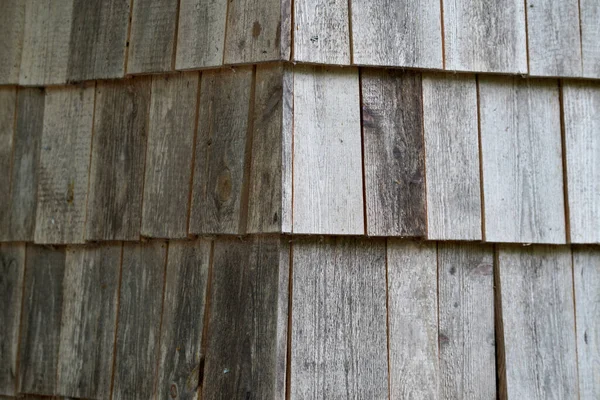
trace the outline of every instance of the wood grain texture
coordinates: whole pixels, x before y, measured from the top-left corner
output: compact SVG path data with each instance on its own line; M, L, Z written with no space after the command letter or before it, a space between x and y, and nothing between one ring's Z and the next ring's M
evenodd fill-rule
M176 70L216 66L221 65L223 61L225 37L227 6L227 0L180 0L179 22L176 55Z
M118 320L112 399L148 399L154 396L155 383L159 353L159 342L163 297L167 243L159 241L123 244L122 272L118 310Z
M178 13L178 2L170 0L138 0L133 2L127 63L127 73L132 74L138 73L159 72L169 71L173 69Z
M225 44L224 64L254 63L268 61L289 60L291 40L291 0L242 0L229 2L227 16L227 28Z
M598 379L600 371L600 252L598 248L588 247L578 247L573 250L573 267L577 336L577 352L580 400L591 400L597 398L600 391L600 380Z
M551 1L539 0L526 0L527 10L527 20L529 67L529 73L534 76L581 76L582 70L581 37L580 33L579 4L578 0L555 0Z
M202 393L202 400L221 399L285 399L286 381L286 368L290 255L289 243L285 238L273 237L255 237L246 241L224 240L215 242L212 274L210 307L207 331L206 360Z
M494 310L494 281L493 277L494 257L492 246L442 242L438 243L439 298L440 385L441 399L496 399L496 372Z
M438 344L437 254L435 243L421 243L389 239L387 246L387 270L389 345L390 399L439 399L440 368Z
M386 270L385 241L349 238L315 238L293 242L293 267L291 341L291 361L290 400L324 398L381 399L388 398L388 374L386 314Z
M168 238L186 238L189 212L189 200L191 187L192 163L194 152L194 142L198 108L199 74L195 72L166 76L156 76L152 78L152 91L146 160L141 231L144 236Z
M72 81L80 81L84 80L118 78L123 77L125 70L125 59L129 29L130 2L122 0L105 0L101 1L73 0L73 10L67 80Z
M45 107L39 166L37 213L34 238L37 243L51 244L70 243L83 243L84 236L86 208L94 106L94 84L88 84L77 87L65 87L46 90Z
M477 240L482 239L479 148L476 81L473 75L428 75L423 76L423 108L427 197L427 237L431 240Z
M309 234L364 234L364 215L362 183L362 161L359 86L358 71L354 68L344 69L307 66L296 66L294 73L294 124L293 193L294 233Z
M0 247L0 319L2 323L0 327L0 395L12 396L16 395L17 375L17 363L19 340L19 332L21 316L21 309L23 294L23 283L25 267L25 244L12 243L8 244L2 243Z
M351 59L348 0L296 0L292 3L294 8L293 45L293 61L325 64L350 65Z
M278 65L258 65L256 72L256 88L255 92L253 134L248 203L248 222L247 231L251 233L292 232L292 171L293 109L293 68L279 63Z
M479 81L481 140L481 158L482 162L485 228L485 239L490 242L547 243L565 243L566 238L562 160L561 129L558 83L552 80L527 80L519 78L481 76Z
M142 215L142 203L146 146L149 127L149 114L151 90L151 77L139 77L122 81L99 82L96 89L96 103L94 117L94 129L90 167L90 178L87 208L86 229L86 240L139 240Z
M11 217L10 206L10 187L12 171L14 142L16 138L15 130L16 120L17 87L0 87L0 188L4 188L0 193L0 202L3 206L0 209L0 241L8 241L10 238L10 233L9 222Z
M19 375L18 393L25 393L49 395L55 394L63 298L63 282L65 266L65 249L44 247L35 245L27 245L26 256L25 278L19 352Z
M122 244L104 244L99 246L78 246L67 248L63 286L64 300L62 308L62 319L60 337L57 382L57 393L63 396L78 398L105 399L110 397L115 337L117 318L117 310L122 248Z
M162 399L173 398L194 400L198 399L198 393L201 363L201 345L203 338L204 319L211 247L211 242L206 239L196 241L173 241L169 242L164 308L161 326L160 345L160 354L156 397Z
M253 96L253 67L241 67L239 68L206 72L202 74L199 115L199 124L197 134L193 189L189 233L212 234L234 234L243 233L246 228L244 209L246 205L244 197L251 139L251 100Z
M591 82L567 81L563 83L563 104L565 159L567 179L570 238L571 243L600 243L600 134L600 84Z
M527 39L525 15L525 2L521 0L492 1L448 0L443 0L445 68L451 70L460 70L484 72L515 73L526 74L528 70L527 49Z
M410 0L376 0L372 1L356 0L351 0L351 6L353 57L354 63L360 65L393 66L443 69L443 60L440 0L423 0L418 2Z
M23 37L25 26L25 2L21 0L4 0L2 3L2 12L0 15L0 53L2 56L0 59L0 84L15 84L19 83L19 75L23 42Z
M535 246L528 247L500 246L498 250L498 261L500 292L501 320L504 336L500 338L505 356L505 374L500 374L500 385L506 387L506 399L568 399L577 398L577 369L572 267L569 247Z
M423 130L422 82L420 73L393 70L363 69L361 73L362 117L367 225L367 235L372 236L426 236L425 176Z
M580 0L579 4L580 12L582 50L583 72L583 77L596 78L600 78L600 48L597 43L600 36L600 23L597 22L600 20L600 3L596 0Z

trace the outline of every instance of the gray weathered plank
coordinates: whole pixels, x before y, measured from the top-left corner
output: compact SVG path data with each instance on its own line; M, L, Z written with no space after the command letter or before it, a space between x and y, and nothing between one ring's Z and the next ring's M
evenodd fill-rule
M96 104L95 109L86 224L86 240L139 240L142 215L142 202L146 148L149 125L149 111L151 88L151 77L137 77L129 80L99 82L96 89Z
M475 77L471 75L423 75L423 113L426 161L427 211L427 238L435 240L478 240L482 238L479 148L477 104L477 90Z
M588 247L578 248L573 249L573 267L577 337L577 352L580 400L592 400L597 398L600 393L600 276L600 252L598 248Z
M246 206L245 195L247 164L251 142L251 101L253 93L253 67L239 67L241 68L204 72L202 76L199 110L199 121L197 134L193 189L189 229L191 233L207 234L211 233L232 234L244 233L246 226L244 211Z
M500 384L508 399L577 399L577 369L572 267L570 249L565 246L532 246L528 247L508 246L500 246L498 250L498 264L499 280L496 284L500 294L501 317L499 321L504 335L498 338L504 353L505 374L500 374Z
M440 242L438 246L439 318L440 358L440 396L445 399L496 399L496 365L495 348L493 254L493 246Z
M174 61L178 12L178 2L171 0L137 0L133 2L127 62L127 73L132 74L138 73L163 72L172 70L174 66Z
M176 69L187 69L216 66L221 65L223 61L227 7L227 0L180 0L180 4L178 32L176 51Z
M18 393L25 393L51 395L55 394L63 296L63 282L65 266L65 248L52 248L34 245L27 245L26 256L25 278L19 352L19 378Z
M198 392L201 363L201 345L203 338L204 319L211 247L211 242L206 239L196 241L173 241L169 243L164 302L164 308L161 326L160 343L160 354L156 397L162 399L172 398L185 399L198 399Z
M78 0L73 0L73 12L71 28L70 48L67 75L68 81L78 81L96 79L121 78L125 71L125 59L129 29L130 2L122 0L104 0L100 1Z
M0 84L15 84L19 83L19 75L25 23L25 2L21 0L4 0L2 3L2 13L0 13L0 54L3 54L0 58Z
M435 242L421 243L389 239L387 247L387 271L389 343L390 399L439 399L439 368L438 331L437 254Z
M187 237L194 142L198 108L199 74L195 72L164 76L156 76L152 78L152 90L145 173L141 231L144 236L168 238L182 238Z
M386 266L385 241L380 239L326 238L325 240L309 239L293 243L293 267L291 341L291 375L289 391L291 400L312 398L331 399L351 398L356 399L388 399L388 366L386 316Z
M529 63L529 73L534 76L582 76L582 62L579 11L579 0L526 0L527 14L528 47Z
M600 84L590 82L568 81L563 84L563 101L565 160L567 179L570 239L571 243L600 243L600 96Z
M67 248L63 287L64 296L58 360L57 391L59 395L77 398L106 399L110 397L110 388L112 375L114 343L117 319L117 310L122 248L122 244L106 244L98 246L78 246Z
M580 0L579 5L580 9L581 29L583 72L583 77L596 78L600 78L600 46L598 46L598 39L600 36L600 3L596 0Z
M364 214L362 180L362 168L359 81L357 68L346 69L306 66L296 66L294 73L294 113L293 204L294 232L310 234L364 234Z
M123 245L122 268L122 275L120 287L118 318L112 399L148 399L154 397L155 382L159 352L159 342L163 297L167 244L159 240L140 243L127 243Z
M524 74L528 72L525 4L524 0L487 1L457 0L443 0L445 68L451 70L459 70L485 72L518 73Z
M78 243L84 242L84 235L90 154L91 148L94 105L94 84L88 84L77 87L64 87L46 90L43 130L41 141L39 168L37 212L35 230L35 241L43 244Z
M0 209L0 241L7 241L10 239L9 228L9 222L11 217L10 208L10 189L11 175L13 160L13 149L15 138L17 91L17 87L0 87L0 188L4 188L0 193L0 204L4 205Z
M215 242L211 285L210 306L207 330L206 359L202 392L202 400L221 399L285 399L286 381L286 369L290 252L289 243L285 238L273 237L254 237L246 241L224 240Z
M21 316L21 309L23 294L23 282L25 267L25 245L14 243L6 244L2 243L0 247L0 321L3 321L0 325L0 395L12 396L16 395L17 375L17 363L19 340L19 332Z
M256 87L254 103L254 115L252 153L250 169L248 216L248 224L247 231L251 233L292 232L292 157L293 97L293 68L279 63L278 65L258 65L256 72Z
M545 243L565 243L566 239L563 180L560 111L558 86L555 80L527 80L518 78L481 76L479 80L481 141L485 229L485 239L490 242Z
M361 71L362 103L362 117L367 225L367 234L371 236L426 236L425 177L423 130L422 82L420 73L377 69L365 69Z
M325 64L347 65L351 63L351 59L348 0L296 0L292 3L294 8L293 45L293 57L295 61Z
M417 67L442 69L443 65L442 39L440 1L436 0L375 0L371 1L357 0L351 0L351 6L353 58L354 63L360 65Z

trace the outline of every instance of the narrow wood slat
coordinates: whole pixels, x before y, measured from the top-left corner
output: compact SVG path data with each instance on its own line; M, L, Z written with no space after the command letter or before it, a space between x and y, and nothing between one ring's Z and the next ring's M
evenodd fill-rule
M423 112L426 162L427 210L427 235L429 240L478 240L482 237L479 151L476 80L473 75L423 75Z
M358 70L354 68L344 69L307 66L296 66L294 73L294 124L293 193L294 233L319 234L364 234L364 227L360 110Z
M175 241L170 242L166 275L166 282L164 306L160 339L160 354L157 387L157 398L165 399L169 398L192 399L198 399L198 392L201 364L201 345L203 338L204 318L211 246L211 242L207 240L185 242Z
M142 202L146 145L149 127L149 112L151 85L151 77L139 77L128 80L101 82L97 85L90 173L90 181L87 208L86 231L86 240L135 240L139 239L142 214Z
M394 239L389 239L387 247L387 264L388 274L387 278L388 300L389 344L390 399L397 400L408 398L429 399L439 399L439 391L438 309L437 280L437 253L435 243L419 243Z
M583 72L583 77L596 78L600 78L600 46L598 46L598 39L600 35L600 3L596 0L580 0L579 5L580 9L581 29Z
M564 204L559 94L557 82L552 80L526 80L519 78L481 76L479 85L481 125L481 153L483 180L485 227L485 239L490 242L555 243L565 243L566 239Z
M8 241L10 238L9 229L9 222L11 217L10 208L10 187L12 171L14 142L16 138L15 132L16 120L17 87L0 87L0 188L4 188L0 193L0 202L3 206L0 209L0 241Z
M47 89L46 93L44 117L39 166L37 211L34 241L45 244L78 243L84 242L84 233L90 157L94 106L94 87L92 83L77 87L65 87L53 89Z
M114 379L111 399L148 399L153 397L159 352L159 340L163 297L167 244L158 240L148 242L123 244L122 271L118 310L118 324L116 338L116 349L114 367Z
M78 398L101 399L109 398L112 373L117 315L117 310L122 248L121 244L105 244L92 247L79 246L67 248L63 286L64 300L62 308L62 318L59 349L57 384L57 393L63 396Z
M211 233L230 234L243 233L246 227L244 212L245 207L244 194L246 182L246 159L249 159L248 148L251 143L250 133L251 129L251 101L253 94L253 67L241 67L234 69L206 72L202 74L198 130L197 135L193 190L189 231L193 233L207 234Z
M362 105L362 116L367 224L367 235L372 236L426 236L425 176L423 132L423 110L421 73L373 69L365 69L361 71Z
M152 94L151 98L142 213L142 235L146 236L168 238L183 238L187 236L187 231L195 132L198 108L199 74L195 72L164 76L156 76L152 78Z
M326 398L383 399L388 398L388 372L386 314L386 269L385 241L349 238L325 238L324 240L310 239L293 243L293 267L291 339L291 375L289 391L291 400L311 398Z
M440 242L438 246L439 321L440 363L440 396L445 399L496 399L496 371L494 309L493 247L485 245L463 244Z
M498 263L499 281L496 286L500 293L501 318L498 322L502 325L503 337L498 338L504 354L505 374L500 374L501 391L506 392L506 399L539 399L562 398L566 399L577 398L577 365L571 253L568 247L536 246L527 247L501 246L498 251Z
M224 240L215 242L210 301L210 307L207 331L206 360L202 393L202 400L221 399L285 399L289 280L290 250L288 241L278 237L255 237L246 241Z
M3 54L0 58L0 84L15 84L19 83L19 75L23 42L23 37L25 26L25 2L21 0L4 0L2 3L2 12L0 15L0 54Z

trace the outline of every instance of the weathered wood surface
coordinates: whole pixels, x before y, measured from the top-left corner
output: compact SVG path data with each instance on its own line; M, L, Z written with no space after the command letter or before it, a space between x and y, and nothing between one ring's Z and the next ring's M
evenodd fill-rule
M600 84L583 81L566 81L563 86L564 145L566 173L567 179L570 238L571 243L600 243L600 94Z
M177 23L179 6L177 1L167 0L135 0L133 4L127 61L127 73L132 74L139 73L160 72L173 70L174 62Z
M596 399L600 393L600 381L599 377L600 371L600 252L598 248L586 247L573 249L573 268L576 318L577 336L577 353L579 380L579 391L580 399L585 400Z
M426 236L425 176L423 130L422 78L420 73L389 70L364 69L361 71L362 115L367 231L368 236Z
M477 104L477 90L475 77L471 75L455 75L433 74L423 76L423 111L426 160L427 210L427 235L429 240L478 240L482 238L479 148Z
M294 72L294 114L293 203L294 233L309 234L364 234L364 208L363 204L360 108L358 70L354 68L344 69L307 66L296 66Z
M254 113L253 134L248 203L248 221L247 232L252 233L292 232L292 178L293 102L293 72L291 66L275 65L257 65Z
M600 46L598 46L598 39L600 35L600 3L596 0L580 0L579 5L580 9L582 49L583 71L583 76L591 78L600 78Z
M116 329L118 296L122 248L121 244L105 244L92 247L75 246L66 250L66 259L63 286L64 299L62 309L62 319L60 337L57 382L57 394L76 398L105 399L110 398L110 388L112 375L115 333Z
M479 86L480 100L481 152L484 202L485 238L488 242L547 243L565 243L566 239L559 95L557 82L553 80L526 80L521 78L480 76Z
M198 130L197 135L193 190L189 231L193 233L208 234L212 233L231 234L243 233L246 228L245 210L247 198L246 186L247 182L246 175L251 147L251 100L253 96L253 67L241 67L239 68L206 72L202 74Z
M579 2L575 0L555 0L551 1L541 0L527 0L527 23L528 39L529 73L535 76L582 76L582 62L579 11Z
M84 242L84 234L90 157L94 106L94 88L93 83L77 87L65 87L54 89L46 89L44 117L39 166L37 213L35 231L35 241L43 244L78 243Z
M440 364L439 359L438 336L437 252L435 243L421 243L389 239L387 246L387 269L389 349L390 399L439 399Z
M440 0L423 0L419 1L407 0L375 0L371 1L357 0L350 0L351 6L353 57L354 63L360 65L396 66L442 69L443 64Z
M0 325L0 395L12 396L16 395L17 375L17 363L19 340L19 332L21 316L21 309L23 294L23 283L25 267L25 244L10 243L12 244L0 244L0 321L3 321Z
M493 1L443 0L445 68L451 70L511 73L527 74L528 70L525 2L521 0Z
M296 0L292 3L294 8L293 45L293 60L301 62L347 65L351 64L350 34L348 0Z
M494 259L493 246L440 242L438 246L439 320L440 376L440 397L446 399L496 399L496 373L494 309L494 280L493 275Z
M166 76L156 76L152 78L152 90L146 159L141 231L143 236L170 238L183 238L187 236L191 180L198 107L199 73L192 72ZM203 162L202 158L197 162Z
M180 4L176 53L176 69L188 69L215 66L221 65L223 61L227 10L227 0L180 0Z
M25 278L19 350L19 381L18 392L51 395L55 394L63 298L63 282L65 267L65 249L44 247L35 245L28 245L26 252Z
M169 243L164 302L164 308L161 326L160 343L160 354L156 396L160 399L174 398L181 399L198 399L198 393L201 363L201 345L203 338L204 319L211 247L211 242L207 240L197 241L173 241Z
M96 89L96 100L87 208L86 231L86 240L139 240L142 215L142 201L147 137L148 133L151 77L138 77L122 81L99 82Z
M571 252L568 247L538 246L525 247L511 246L499 246L498 253L499 287L501 311L501 324L504 336L498 338L504 353L505 374L501 374L499 383L507 399L570 399L577 398L577 365Z
M119 304L112 398L116 400L123 399L148 399L154 396L155 383L159 353L159 342L163 297L167 243L159 241L149 241L151 242L123 244L122 275L120 287Z
M0 54L3 54L0 58L0 84L15 84L19 83L19 73L20 69L23 40L23 35L25 27L25 2L21 0L4 0L2 3L2 13L0 13Z
M0 202L3 206L0 209L0 241L6 241L10 240L9 227L9 222L11 217L10 206L10 189L13 159L13 149L16 135L15 135L17 99L17 87L0 87L0 188L4 188L0 192Z
M322 240L315 238L293 243L293 267L291 341L291 360L290 399L325 398L383 399L388 397L388 365L386 315L386 249L384 240L375 240L347 238L327 238Z
M286 381L286 368L290 255L289 242L283 238L273 237L255 238L246 241L226 240L215 242L207 335L206 360L202 393L202 400L221 399L285 399Z

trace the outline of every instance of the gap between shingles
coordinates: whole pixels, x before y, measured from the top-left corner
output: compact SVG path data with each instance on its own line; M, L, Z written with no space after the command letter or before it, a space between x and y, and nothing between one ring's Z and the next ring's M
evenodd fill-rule
M530 67L529 36L528 20L527 1L529 0L523 0L524 2L524 10L525 16L524 14L525 22L525 40L526 48L527 68L527 75L529 75L531 71Z
M291 382L292 360L292 331L293 321L292 317L293 297L293 242L289 239L289 262L288 285L288 311L287 330L286 369L285 400L291 400Z
M290 44L289 56L287 61L291 61L294 60L295 52L294 47L295 49L295 44L294 46L295 40L295 0L291 0L290 3L290 15L291 13L290 20L291 18L290 25L291 25L290 30L290 41L289 46Z
M424 201L425 223L424 235L425 239L429 239L429 213L428 190L427 167L427 151L425 131L425 113L424 98L423 81L428 77L419 71L419 86L420 94L421 110L420 114L421 120L421 131L423 150L423 164L424 196L425 196Z
M188 202L186 224L186 235L190 236L190 223L192 212L192 204L196 163L196 158L198 135L199 119L200 109L201 93L202 85L201 85L203 73L201 72L194 72L198 76L196 99L196 109L192 145L192 149L191 172L188 187Z
M175 17L175 25L173 41L173 48L171 58L171 70L174 71L176 70L176 59L178 40L178 36L179 22L181 6L181 0L178 0L177 3Z
M27 249L31 244L24 243L23 248L24 253L23 260L23 279L21 289L22 289L21 296L21 302L19 324L19 331L17 340L16 367L15 375L14 390L14 394L19 393L20 381L21 378L20 373L21 345L21 339L23 332L24 307L26 290L27 288Z
M352 0L348 0L348 27L349 33L348 31L349 41L349 49L350 65L354 64L353 44L353 40L352 19Z
M497 398L501 400L505 400L507 397L505 359L504 334L503 325L501 289L499 253L498 245L493 244L494 258L493 266L494 286L494 302L495 340L496 372L496 380Z
M368 236L368 226L367 203L366 175L365 168L365 145L363 117L363 111L362 113L363 104L363 100L362 69L358 67L357 75L358 73L359 107L359 111L361 143L361 167L362 179L363 211L363 234Z
M558 80L558 86L559 108L560 118L561 140L561 145L563 184L565 229L565 239L567 244L571 243L570 214L568 186L568 165L567 160L566 137L566 131L564 107L564 87L563 80Z
M481 233L482 241L486 241L485 209L484 175L483 162L483 150L482 146L481 123L481 111L480 90L480 86L479 75L477 74L475 75L476 85L477 116L478 141L478 145L479 153L478 151L479 161L479 179L480 193Z
M207 278L205 300L205 305L203 319L202 334L200 350L201 357L200 362L197 391L199 391L200 398L202 398L202 394L204 383L204 371L205 367L206 351L208 344L208 327L210 319L210 314L212 290L213 269L215 248L215 242L213 239L210 243L210 247L209 262Z
M123 67L124 75L127 75L128 65L129 53L130 47L131 49L130 42L130 37L132 24L133 6L133 1L135 0L129 0L129 6L128 27L127 34L126 49L124 58Z
M444 8L443 1L445 0L440 0L440 17L441 39L442 61L442 69L446 71L446 66L445 35L445 31L444 12Z
M124 248L125 246L123 242L121 242L121 248L120 261L118 283L118 290L116 298L116 308L115 325L113 345L112 362L112 367L110 385L109 399L112 400L113 396L114 388L114 384L116 365L117 341L118 332L119 324L121 292L122 276L123 263L124 255Z
M142 173L143 175L141 179L141 191L140 208L141 212L139 224L138 235L138 241L141 236L143 225L143 221L144 219L143 214L144 205L145 183L146 185L145 173L147 165L148 153L149 149L148 144L149 132L151 123L152 103L152 88L154 80L154 77L148 77L149 83L149 90L147 102L146 127L146 131L144 136L145 142L145 147ZM133 81L134 86L136 81Z

